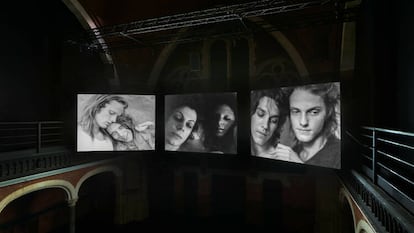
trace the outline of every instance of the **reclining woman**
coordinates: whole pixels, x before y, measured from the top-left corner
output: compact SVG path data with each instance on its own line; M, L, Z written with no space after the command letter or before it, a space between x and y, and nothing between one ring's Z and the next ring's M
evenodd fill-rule
M120 116L124 114L125 110L128 106L128 104L125 99L120 96L114 95L92 95L84 101L83 108L78 109L80 113L77 130L77 151L110 151L114 150L112 141L106 130L109 125L117 120Z
M213 97L210 101L212 105L207 108L214 110L207 114L207 119L209 119L206 126L205 135L205 145L208 152L218 153L233 154L237 153L237 122L236 103L236 99L234 95L221 95Z
M199 102L196 96L190 95L192 96L170 96L166 98L165 125L165 150L170 151L187 151L185 147L185 142L186 142L196 126L197 122Z

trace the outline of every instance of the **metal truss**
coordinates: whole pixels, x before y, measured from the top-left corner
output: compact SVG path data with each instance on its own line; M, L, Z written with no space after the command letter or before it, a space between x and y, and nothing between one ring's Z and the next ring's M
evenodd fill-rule
M204 25L218 23L224 24L229 23L236 22L244 26L243 28L237 27L234 29L230 26L226 32L217 32L211 35L211 32L202 32L192 33L193 36L185 36L180 38L181 43L192 42L210 36L238 36L251 33L255 30L245 25L249 18L261 16L277 16L281 14L295 11L299 13L303 10L309 8L319 8L326 7L329 11L300 15L301 20L293 20L285 18L268 30L278 30L283 29L289 26L302 26L309 23L333 21L349 21L355 14L352 12L344 11L341 4L348 0L261 0L259 1L214 8L204 10L162 17L131 22L126 24L122 24L92 29L87 31L88 45L88 49L93 50L99 50L108 53L110 48L112 49L131 46L150 46L168 43L173 41L177 42L174 37L178 33L176 29L193 27L193 30L202 29ZM155 36L147 36L162 31L162 33Z
M266 0L262 0L253 2L233 5L186 13L150 19L135 21L130 23L92 29L89 31L90 35L99 38L117 36L121 33L128 35L133 35L168 30L222 22L236 20L240 20L246 18L280 13L299 10L314 6L320 6L333 1L331 0L295 1L282 0L284 1Z

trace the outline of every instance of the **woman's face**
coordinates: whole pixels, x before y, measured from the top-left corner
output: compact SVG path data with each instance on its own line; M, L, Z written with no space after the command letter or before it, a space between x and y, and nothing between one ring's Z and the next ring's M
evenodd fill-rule
M124 105L118 102L118 101L113 100L108 103L96 113L95 118L96 124L101 128L105 129L112 123L116 121L117 117L123 114L124 112Z
M219 137L221 137L225 135L229 129L234 123L235 119L235 115L232 109L227 105L222 105L217 108L215 112L216 118L216 122L214 126L215 128L215 135Z
M133 140L133 132L128 128L123 125L120 124L115 122L116 123L111 123L106 129L109 134L110 134L112 138L118 141L125 142L129 142Z
M254 143L260 146L264 146L267 143L274 133L278 125L279 117L279 110L274 99L265 96L261 97L254 113L251 118L251 135Z
M184 143L192 131L197 119L197 114L195 110L186 106L175 109L174 111L168 118L165 125L165 142L173 146L179 146Z

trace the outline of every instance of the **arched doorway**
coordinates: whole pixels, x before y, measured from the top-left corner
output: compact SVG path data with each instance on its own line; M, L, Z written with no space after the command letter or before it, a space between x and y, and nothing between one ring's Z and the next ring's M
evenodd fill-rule
M78 197L79 198L76 204L76 232L106 232L115 228L114 218L115 220L116 196L116 182L115 175L111 172L103 172L86 179L79 188Z
M31 192L19 197L8 204L7 205L0 214L0 232L28 233L59 232L69 232L69 210L67 202L67 194L63 189L54 187Z

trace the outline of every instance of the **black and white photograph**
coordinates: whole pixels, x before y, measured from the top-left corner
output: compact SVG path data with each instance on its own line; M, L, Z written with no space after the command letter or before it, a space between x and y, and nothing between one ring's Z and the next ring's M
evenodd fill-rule
M169 95L165 97L165 151L203 152L207 153L230 154L237 154L237 97L236 93L213 93L209 94Z
M103 94L78 94L77 97L78 110L77 115L77 151L81 152L88 151L129 151L154 150L155 146L155 95L125 95Z
M332 168L340 169L341 165L341 140L340 121L341 117L340 108L340 82L334 82L332 83L312 84L308 85L261 90L256 90L251 92L251 155L259 157Z

